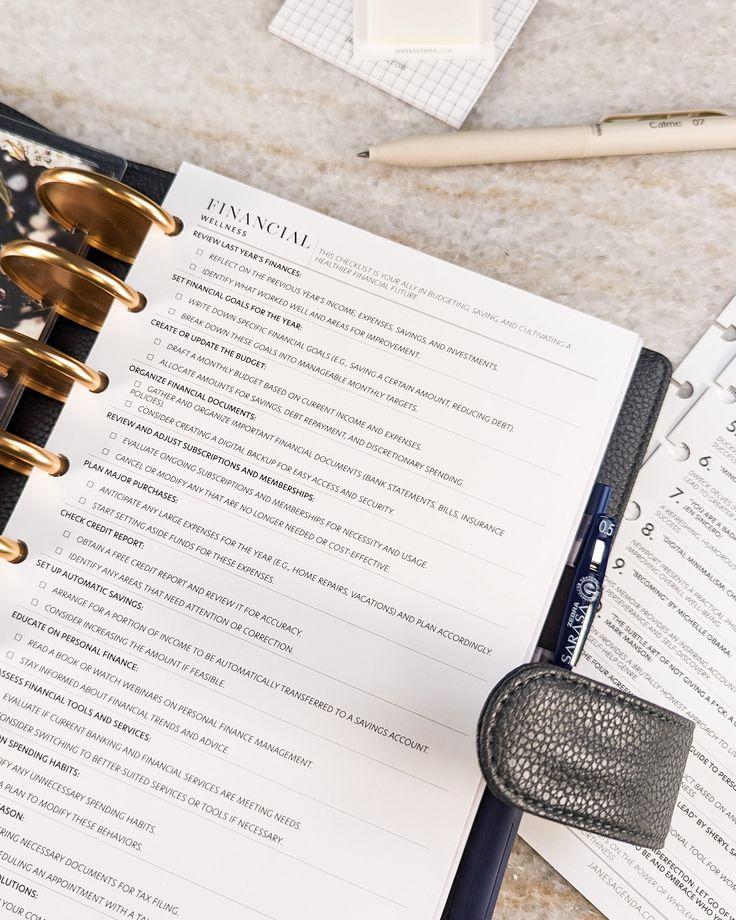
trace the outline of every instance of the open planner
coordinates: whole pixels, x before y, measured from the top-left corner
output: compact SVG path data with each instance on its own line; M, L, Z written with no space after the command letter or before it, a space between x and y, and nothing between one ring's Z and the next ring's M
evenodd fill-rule
M54 920L108 917L411 920L489 916L513 836L514 814L484 799L475 749L476 720L490 690L504 674L533 655L591 487L600 475L613 485L617 510L625 503L667 380L667 364L630 332L424 255L204 169L185 164L176 176L128 163L123 199L101 178L65 168L45 175L38 192L61 226L89 227L87 260L26 242L3 249L2 269L60 313L49 346L5 348L1 360L28 385L2 444L1 500L3 617L0 621L0 895L18 908ZM141 201L136 188L163 206Z

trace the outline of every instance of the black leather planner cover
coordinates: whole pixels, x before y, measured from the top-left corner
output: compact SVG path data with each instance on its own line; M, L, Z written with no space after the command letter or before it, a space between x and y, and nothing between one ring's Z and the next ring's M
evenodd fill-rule
M492 913L521 812L495 800L485 792L443 914L443 920L486 920ZM618 517L623 513L640 466L670 378L671 366L663 355L644 349L636 367L620 414L603 460L599 479L610 484L614 491L609 511ZM44 445L63 407L60 403L25 389L8 427L10 431L40 445ZM121 180L160 203L173 179L173 173L130 161ZM80 360L85 360L96 334L61 317L57 321L49 339L50 344ZM0 533L4 529L26 481L25 477L0 466ZM561 603L556 598L545 625L540 644L553 649L561 616ZM123 278L129 266L93 251L87 257ZM0 103L0 113L24 123L42 127L18 112ZM565 585L561 583L558 598L564 595Z

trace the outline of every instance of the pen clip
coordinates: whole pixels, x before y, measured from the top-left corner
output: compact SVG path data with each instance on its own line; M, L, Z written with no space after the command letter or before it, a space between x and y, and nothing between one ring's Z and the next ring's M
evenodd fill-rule
M711 108L713 109L696 110L677 110L665 112L616 113L607 115L599 119L598 124L610 123L613 122L631 120L637 121L651 119L667 120L677 117L701 117L724 116L732 116L736 115L736 109L724 108Z

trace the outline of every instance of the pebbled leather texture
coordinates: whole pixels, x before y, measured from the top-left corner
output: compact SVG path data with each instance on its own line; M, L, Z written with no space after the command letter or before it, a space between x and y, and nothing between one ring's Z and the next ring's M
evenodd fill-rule
M632 695L554 665L530 663L511 672L493 690L480 717L478 729L478 751L481 768L490 791L503 802L541 817L644 847L660 848L666 841L695 727L688 719Z
M599 471L598 480L610 484L613 489L608 513L620 519L626 509L635 480L644 458L671 377L672 369L669 360L659 353L646 349L642 349L634 374L626 394Z

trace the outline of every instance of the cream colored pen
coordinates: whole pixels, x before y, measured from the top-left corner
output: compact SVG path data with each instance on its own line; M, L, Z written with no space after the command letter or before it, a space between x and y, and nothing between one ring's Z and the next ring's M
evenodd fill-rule
M705 111L685 111L662 113L641 113L610 115L593 124L513 129L493 129L455 132L413 137L381 144L357 155L382 164L411 167L434 167L584 158L736 148L736 109L710 109Z

